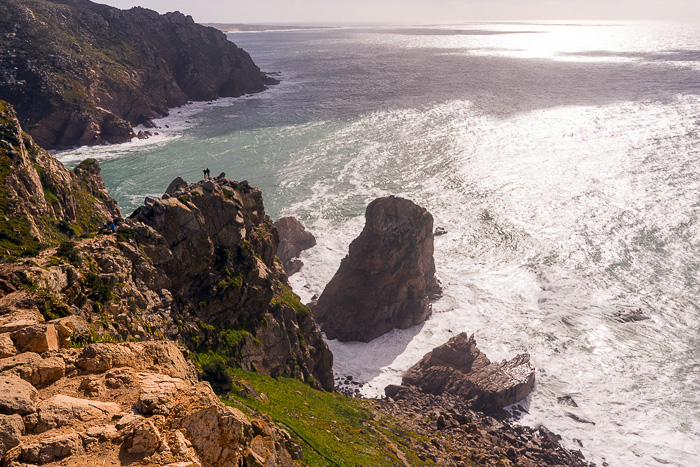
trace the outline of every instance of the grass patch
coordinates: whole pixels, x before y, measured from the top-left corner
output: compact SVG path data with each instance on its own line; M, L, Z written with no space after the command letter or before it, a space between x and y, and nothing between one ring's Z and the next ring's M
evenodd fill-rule
M295 294L291 288L283 283L279 283L281 290L271 301L272 305L284 304L294 309L299 318L306 318L310 313L310 309L301 303L299 296Z
M304 464L311 467L332 466L351 467L358 466L404 466L387 439L402 451L411 466L430 465L412 453L411 440L429 441L424 437L404 429L399 421L374 411L372 400L353 399L338 394L316 390L296 379L266 377L258 374L236 369L231 371L235 377L249 382L257 392L266 394L269 402L245 396L245 391L229 394L230 399L223 399L224 403L234 406L241 404L254 411L269 415L277 423L287 429L304 451Z
M123 340L109 333L99 333L91 329L88 333L72 333L69 348L82 348L94 343L117 343L124 342Z

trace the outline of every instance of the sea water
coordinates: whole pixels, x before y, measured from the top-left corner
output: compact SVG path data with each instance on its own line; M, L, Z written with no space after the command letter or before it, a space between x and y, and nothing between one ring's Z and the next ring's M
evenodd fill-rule
M68 167L87 157L99 158L108 189L127 215L148 196L159 196L176 175L191 182L201 179L203 168L261 187L270 217L297 216L316 236L319 244L301 255L306 266L290 280L304 301L321 292L364 224L364 209L372 199L390 194L409 198L428 209L448 233L435 239L435 262L445 295L434 303L430 320L409 330L393 331L368 343L328 342L335 356L335 374L362 380L365 397L380 397L386 384L400 383L402 373L431 349L463 331L475 334L479 347L494 361L528 351L537 370L535 391L521 404L528 411L518 422L533 426L543 424L562 435L565 446L582 450L589 460L614 466L695 466L700 458L700 108L700 25L675 23L478 23L442 26L337 28L228 34L267 72L279 72L282 83L261 94L184 106L158 122L157 137L131 143L59 153ZM650 319L622 324L614 319L618 311L640 309ZM579 407L558 404L562 396L570 396Z

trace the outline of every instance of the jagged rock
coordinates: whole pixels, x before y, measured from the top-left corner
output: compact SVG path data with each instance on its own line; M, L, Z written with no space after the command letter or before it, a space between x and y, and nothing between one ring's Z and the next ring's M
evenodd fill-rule
M0 376L0 414L28 414L36 411L37 390L32 385L21 379L14 376Z
M44 322L44 319L37 309L20 309L4 314L0 318L0 333L10 333L28 326L38 324ZM6 303L12 299L9 296L3 297L3 302ZM23 292L20 295L25 296Z
M4 358L13 356L17 354L17 350L11 338L9 333L0 334L0 358Z
M301 252L316 245L316 240L314 236L304 228L304 226L294 217L285 217L276 221L274 225L278 232L280 240L277 251L277 255L283 265L286 274L290 276L299 271L304 263L297 259Z
M164 194L173 195L179 190L185 189L188 185L186 181L180 177L176 177L168 186Z
M15 414L11 415L0 415L0 460L4 457L7 451L19 445L21 436L24 434L25 430L24 422L22 418L19 414Z
M38 248L40 242L63 240L77 236L79 231L95 231L106 221L120 216L117 203L108 196L101 177L98 161L87 159L70 172L53 156L36 145L30 136L23 131L11 106L0 100L0 153L3 157L0 183L9 202L4 205L0 223L0 230L6 234L11 231L12 245L10 250L25 251L29 248ZM42 322L30 313L25 312L22 318ZM11 293L19 298L28 294L23 291ZM0 323L0 332L9 332L8 327ZM8 305L7 299L3 298L3 305ZM5 19L0 13L0 23Z
M650 317L643 312L641 308L639 309L631 309L621 308L616 310L613 314L613 318L617 321L623 323L641 321L650 319Z
M300 376L328 390L332 389L332 356L308 311L293 293L275 255L278 244L277 232L265 211L260 191L246 183L218 177L208 179L186 186L176 180L169 188L171 195L158 199L149 198L133 220L148 226L151 230L145 231L159 247L145 250L149 256L168 277L169 289L184 302L193 301L199 304L196 311L197 318L207 322L223 322L233 329L242 322L254 323L251 335L241 341L242 367L265 374L287 376ZM196 330L203 333L201 342L216 342L219 338L215 330L197 325ZM204 302L200 298L205 296L210 298Z
M82 438L77 432L44 439L38 443L22 447L21 453L21 457L23 461L42 465L63 458L84 453Z
M530 363L528 354L521 354L509 361L493 363L477 348L473 335L468 337L466 333L461 333L427 354L403 375L402 384L415 386L427 393L434 394L448 393L457 395L467 400L473 399L476 406L486 410L497 410L522 399L530 393L534 384L535 371Z
M155 371L170 376L195 382L196 377L194 372L175 343L168 341L155 342L130 343L120 344L92 344L84 348L77 357L76 364L79 368L89 372L103 372L113 368L124 367L130 367L137 370Z
M409 200L390 196L378 199L369 204L366 211L366 223L361 235L350 244L348 255L342 260L339 269L323 291L314 310L315 317L322 325L322 329L328 338L344 341L369 341L395 328L405 329L425 321L431 314L430 299L439 297L440 287L436 278L433 254L433 219L429 212Z
M91 421L103 419L107 419L121 411L121 406L116 403L91 400L76 398L70 396L59 394L41 402L37 406L38 423L34 431L40 433L51 429L68 425L72 423L76 420L84 421Z
M40 354L52 350L56 350L60 348L59 334L55 326L46 324L39 324L31 326L25 327L12 333L11 336L16 348L21 352L35 352Z
M7 358L0 359L0 375L14 375L24 380L37 387L48 384L64 376L66 369L64 360L57 357L42 358L38 353L28 352Z

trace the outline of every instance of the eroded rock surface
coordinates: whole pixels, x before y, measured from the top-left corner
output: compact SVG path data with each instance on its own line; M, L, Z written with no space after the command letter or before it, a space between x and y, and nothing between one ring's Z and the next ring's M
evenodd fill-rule
M294 217L285 217L276 221L274 225L278 232L280 240L277 251L277 255L283 265L286 274L290 276L299 271L304 263L298 258L301 252L310 248L316 245L316 240L314 236L304 228L304 226Z
M193 366L173 342L142 342L123 344L93 344L81 349L62 349L40 356L35 353L29 361L36 366L39 360L56 359L69 371L47 384L32 384L15 376L0 376L0 456L4 465L74 465L78 466L99 465L200 466L264 465L271 467L291 467L299 448L284 431L263 420L251 419L238 410L223 406L207 383L198 382ZM16 368L18 358L0 359L0 368Z
M531 392L535 378L535 370L530 363L529 354L521 354L508 361L492 362L478 349L473 335L469 336L465 333L461 333L427 354L415 365L405 373L401 384L414 386L427 393L434 394L453 394L468 400L472 400L476 407L486 410L497 410L523 399Z
M322 325L322 329L328 338L344 341L369 341L395 328L405 329L425 321L431 314L430 300L438 297L441 291L435 275L435 266L433 256L433 219L430 213L410 200L391 196L378 199L369 204L366 211L366 223L361 235L350 244L348 255L342 260L340 267L319 298L314 310L315 317Z

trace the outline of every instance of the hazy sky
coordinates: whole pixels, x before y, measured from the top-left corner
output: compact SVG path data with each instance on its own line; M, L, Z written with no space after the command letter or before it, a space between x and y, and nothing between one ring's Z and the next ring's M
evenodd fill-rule
M260 1L246 0L96 0L96 1L125 9L138 5L161 12L178 10L193 17L198 22L262 23L285 22L386 22L393 23L465 22L472 20L570 20L593 19L606 20L637 19L700 21L700 0L264 0Z

